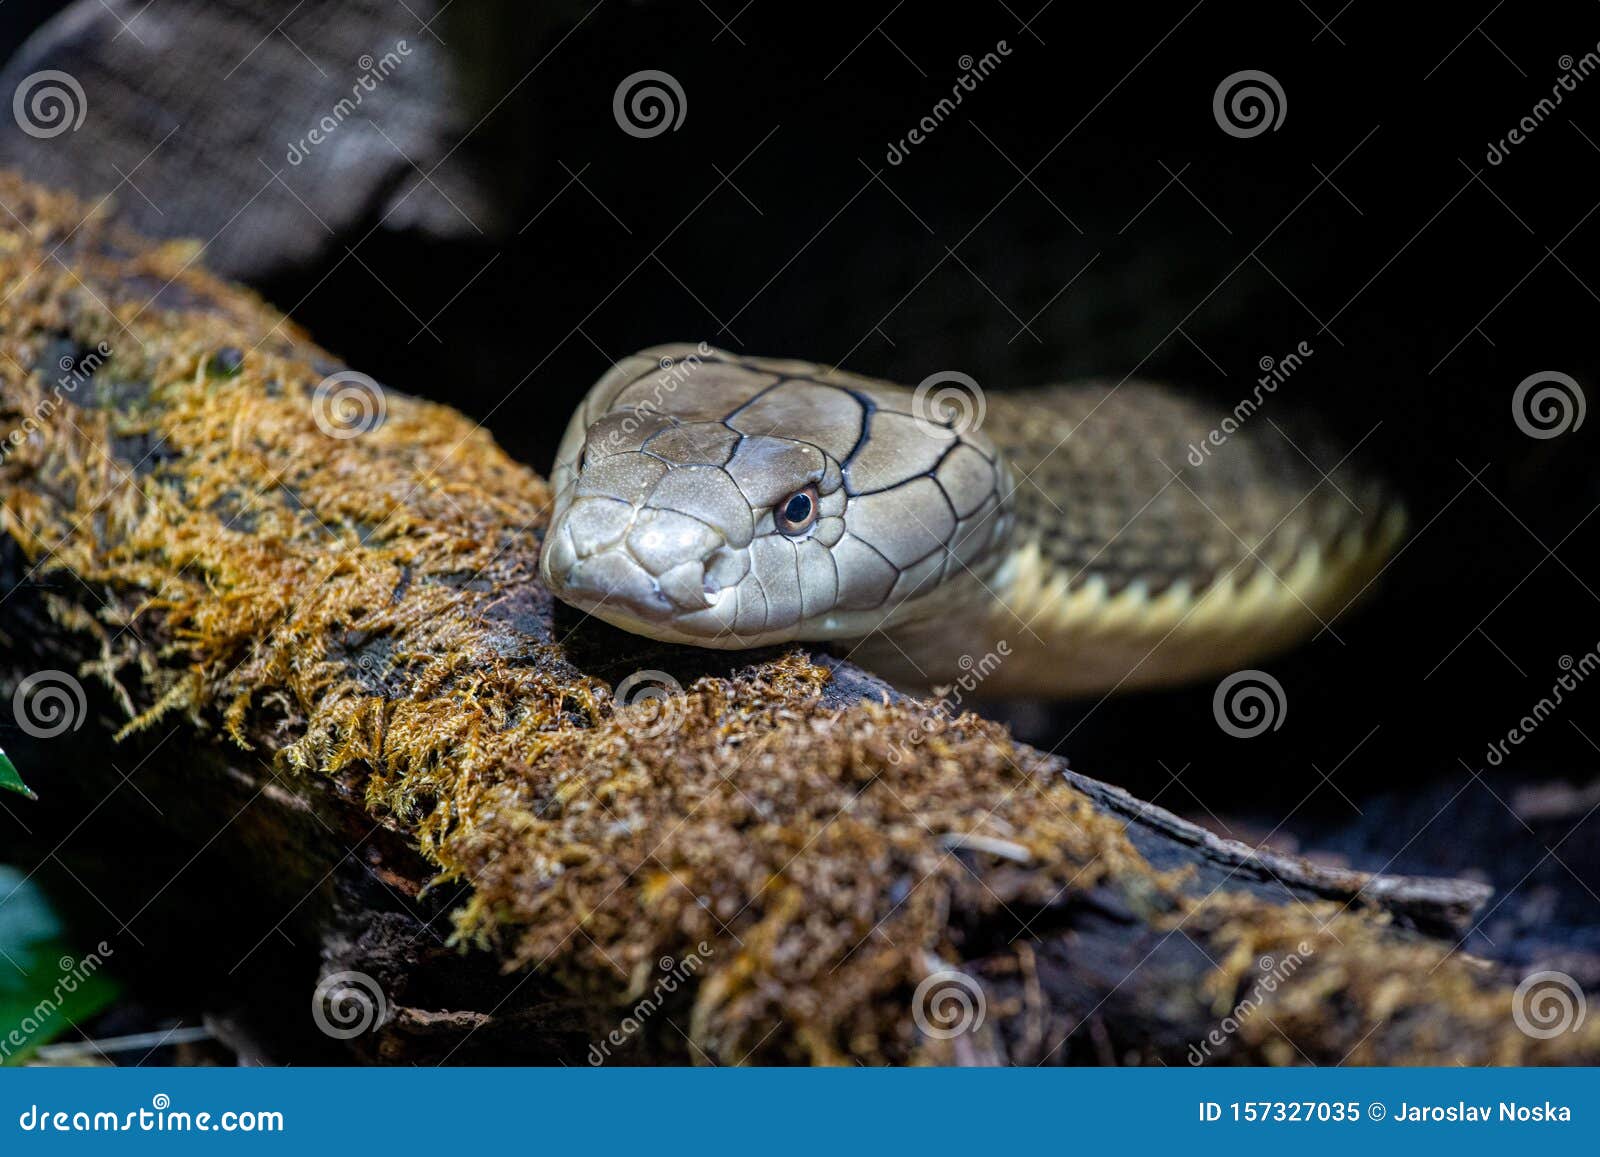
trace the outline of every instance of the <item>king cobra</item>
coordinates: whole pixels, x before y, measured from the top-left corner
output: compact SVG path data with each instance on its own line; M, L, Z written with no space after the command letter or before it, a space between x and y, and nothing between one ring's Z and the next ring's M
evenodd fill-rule
M636 634L704 648L747 648L797 641L834 641L853 658L902 686L937 687L980 669L983 695L1062 697L1174 684L1241 668L1324 628L1372 582L1403 533L1403 509L1381 483L1317 465L1332 460L1262 412L1212 411L1176 391L1141 381L1086 383L985 394L960 375L936 375L915 390L802 361L747 357L702 346L658 346L619 361L587 394L565 432L553 471L555 506L540 558L547 589L576 608Z

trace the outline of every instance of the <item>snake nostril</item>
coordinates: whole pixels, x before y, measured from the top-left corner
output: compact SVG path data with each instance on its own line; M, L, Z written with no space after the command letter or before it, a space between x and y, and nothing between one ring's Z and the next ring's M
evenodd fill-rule
M713 551L706 561L705 574L706 593L711 596L719 594L725 589L735 586L743 579L749 568L749 559L746 551L724 546Z
M709 584L700 563L691 561L680 564L665 571L656 580L660 592L678 608L686 610L699 610L710 604L711 592L705 589Z

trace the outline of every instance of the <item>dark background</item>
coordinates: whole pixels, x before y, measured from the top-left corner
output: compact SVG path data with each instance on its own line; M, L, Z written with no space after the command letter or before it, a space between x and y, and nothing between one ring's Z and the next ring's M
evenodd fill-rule
M1317 418L1402 489L1414 537L1365 602L1296 653L1266 664L1287 692L1283 726L1255 740L1231 739L1215 726L1210 687L1059 707L1002 706L1025 739L1220 831L1390 872L1477 875L1499 890L1470 947L1515 962L1561 955L1586 984L1600 983L1600 724L1597 689L1586 685L1498 769L1485 751L1553 688L1561 662L1600 647L1600 494L1593 454L1600 416L1550 441L1528 438L1512 420L1512 391L1539 370L1570 373L1597 402L1600 304L1600 74L1587 78L1497 166L1485 156L1586 52L1600 53L1600 8L1590 4L1440 6L1408 17L1373 3L1025 4L792 6L736 2L519 6L456 1L428 33L401 6L372 2L373 44L411 34L462 81L437 146L371 180L286 166L283 145L307 126L228 86L225 54L203 52L184 66L207 101L261 132L205 137L195 122L132 98L153 146L173 123L192 138L140 168L135 185L219 191L220 216L152 212L125 186L115 198L148 231L202 237L322 344L392 387L447 402L482 420L512 453L543 471L573 405L615 357L669 339L822 361L907 382L958 368L992 391L1081 376L1170 380L1230 407L1255 384L1258 361L1309 343L1315 354L1268 402L1266 414ZM315 254L283 261L250 214L234 220L223 169L268 182L251 209L302 215L297 199L350 191ZM210 6L235 22L258 19L289 89L359 72L298 22L335 19L313 3L272 32L273 5ZM625 135L612 116L612 94L626 75L647 67L672 73L688 98L682 127L648 140ZM1246 140L1223 133L1212 113L1218 83L1243 68L1270 72L1287 95L1282 126ZM10 134L0 157L94 196L118 185L86 138L67 149ZM952 88L964 55L981 56L1004 39L1012 53L901 165L885 155ZM393 202L446 183L463 212L397 228ZM8 48L53 7L14 1L0 10ZM101 16L96 36L49 52L103 51L118 27Z

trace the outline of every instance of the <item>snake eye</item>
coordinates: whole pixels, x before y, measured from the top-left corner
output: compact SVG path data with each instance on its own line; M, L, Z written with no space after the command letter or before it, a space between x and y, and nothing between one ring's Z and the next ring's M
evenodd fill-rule
M802 533L815 523L818 511L818 496L815 486L807 486L784 499L774 508L774 519L777 529L785 535L794 536Z

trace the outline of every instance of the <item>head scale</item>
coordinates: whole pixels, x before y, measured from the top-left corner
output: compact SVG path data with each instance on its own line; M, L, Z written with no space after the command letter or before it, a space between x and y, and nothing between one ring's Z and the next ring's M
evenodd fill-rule
M540 563L544 582L561 599L620 627L657 638L711 647L747 647L800 639L854 638L937 608L941 593L994 565L1010 525L1002 503L1010 485L1003 461L983 435L914 414L912 391L805 363L738 357L703 345L659 347L622 360L590 391L566 431L552 477L558 495Z

